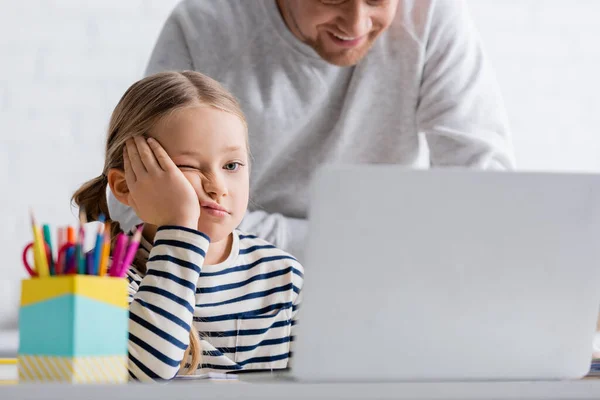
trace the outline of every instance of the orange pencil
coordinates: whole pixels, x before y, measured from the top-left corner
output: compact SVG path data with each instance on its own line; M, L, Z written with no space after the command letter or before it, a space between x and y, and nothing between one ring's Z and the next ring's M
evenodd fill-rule
M74 244L76 243L75 232L74 228L72 226L68 226L67 231L67 242L70 243Z
M104 233L104 239L100 264L98 274L98 276L105 276L107 273L108 262L110 254L110 238L109 227L107 226Z

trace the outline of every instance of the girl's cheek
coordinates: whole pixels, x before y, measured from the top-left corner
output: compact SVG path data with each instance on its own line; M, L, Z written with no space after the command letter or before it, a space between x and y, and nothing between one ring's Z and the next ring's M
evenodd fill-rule
M246 191L249 187L249 176L247 172L248 171L240 171L240 172L236 174L232 174L230 178L231 182L231 186L234 187L241 189L246 189Z

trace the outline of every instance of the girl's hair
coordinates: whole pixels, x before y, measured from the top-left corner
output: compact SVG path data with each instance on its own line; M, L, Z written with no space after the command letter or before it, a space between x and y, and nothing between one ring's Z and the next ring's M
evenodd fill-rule
M105 161L102 174L82 185L73 195L72 201L84 211L88 221L96 221L102 213L111 225L111 237L113 241L120 230L118 222L110 220L106 197L109 170L114 168L124 170L123 147L128 139L148 134L163 118L176 111L191 106L210 106L237 116L246 125L245 117L236 99L216 81L200 73L191 71L163 72L145 78L133 84L125 93L112 113L109 126L105 151ZM181 363L181 370L185 368L186 360L192 358L185 374L193 374L201 360L200 338L197 331L192 325L190 332L190 344ZM133 264L141 272L146 273L145 260L136 257Z

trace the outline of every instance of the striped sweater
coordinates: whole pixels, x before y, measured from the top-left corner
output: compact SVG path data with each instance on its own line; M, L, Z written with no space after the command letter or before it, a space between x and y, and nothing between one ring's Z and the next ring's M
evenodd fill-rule
M202 265L209 245L209 237L197 231L178 227L165 226L158 229L153 245L142 239L139 251L147 261L145 275L131 266L127 275L129 282L129 372L132 379L142 381L170 379L176 376L189 343L189 331L192 324L199 332L201 338L202 358L201 365L195 373L204 373L213 370L222 372L231 371L287 368L303 280L303 269L296 259L255 236L234 231L232 250L227 260L217 265Z

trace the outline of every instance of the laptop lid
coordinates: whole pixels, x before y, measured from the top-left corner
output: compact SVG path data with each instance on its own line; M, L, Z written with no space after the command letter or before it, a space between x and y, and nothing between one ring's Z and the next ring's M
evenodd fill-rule
M600 179L599 175L495 172L456 170L413 171L397 166L327 166L317 173L312 189L304 293L293 360L293 375L300 379L352 381L553 379L582 377L589 369L594 334L600 301L599 273L600 229Z

